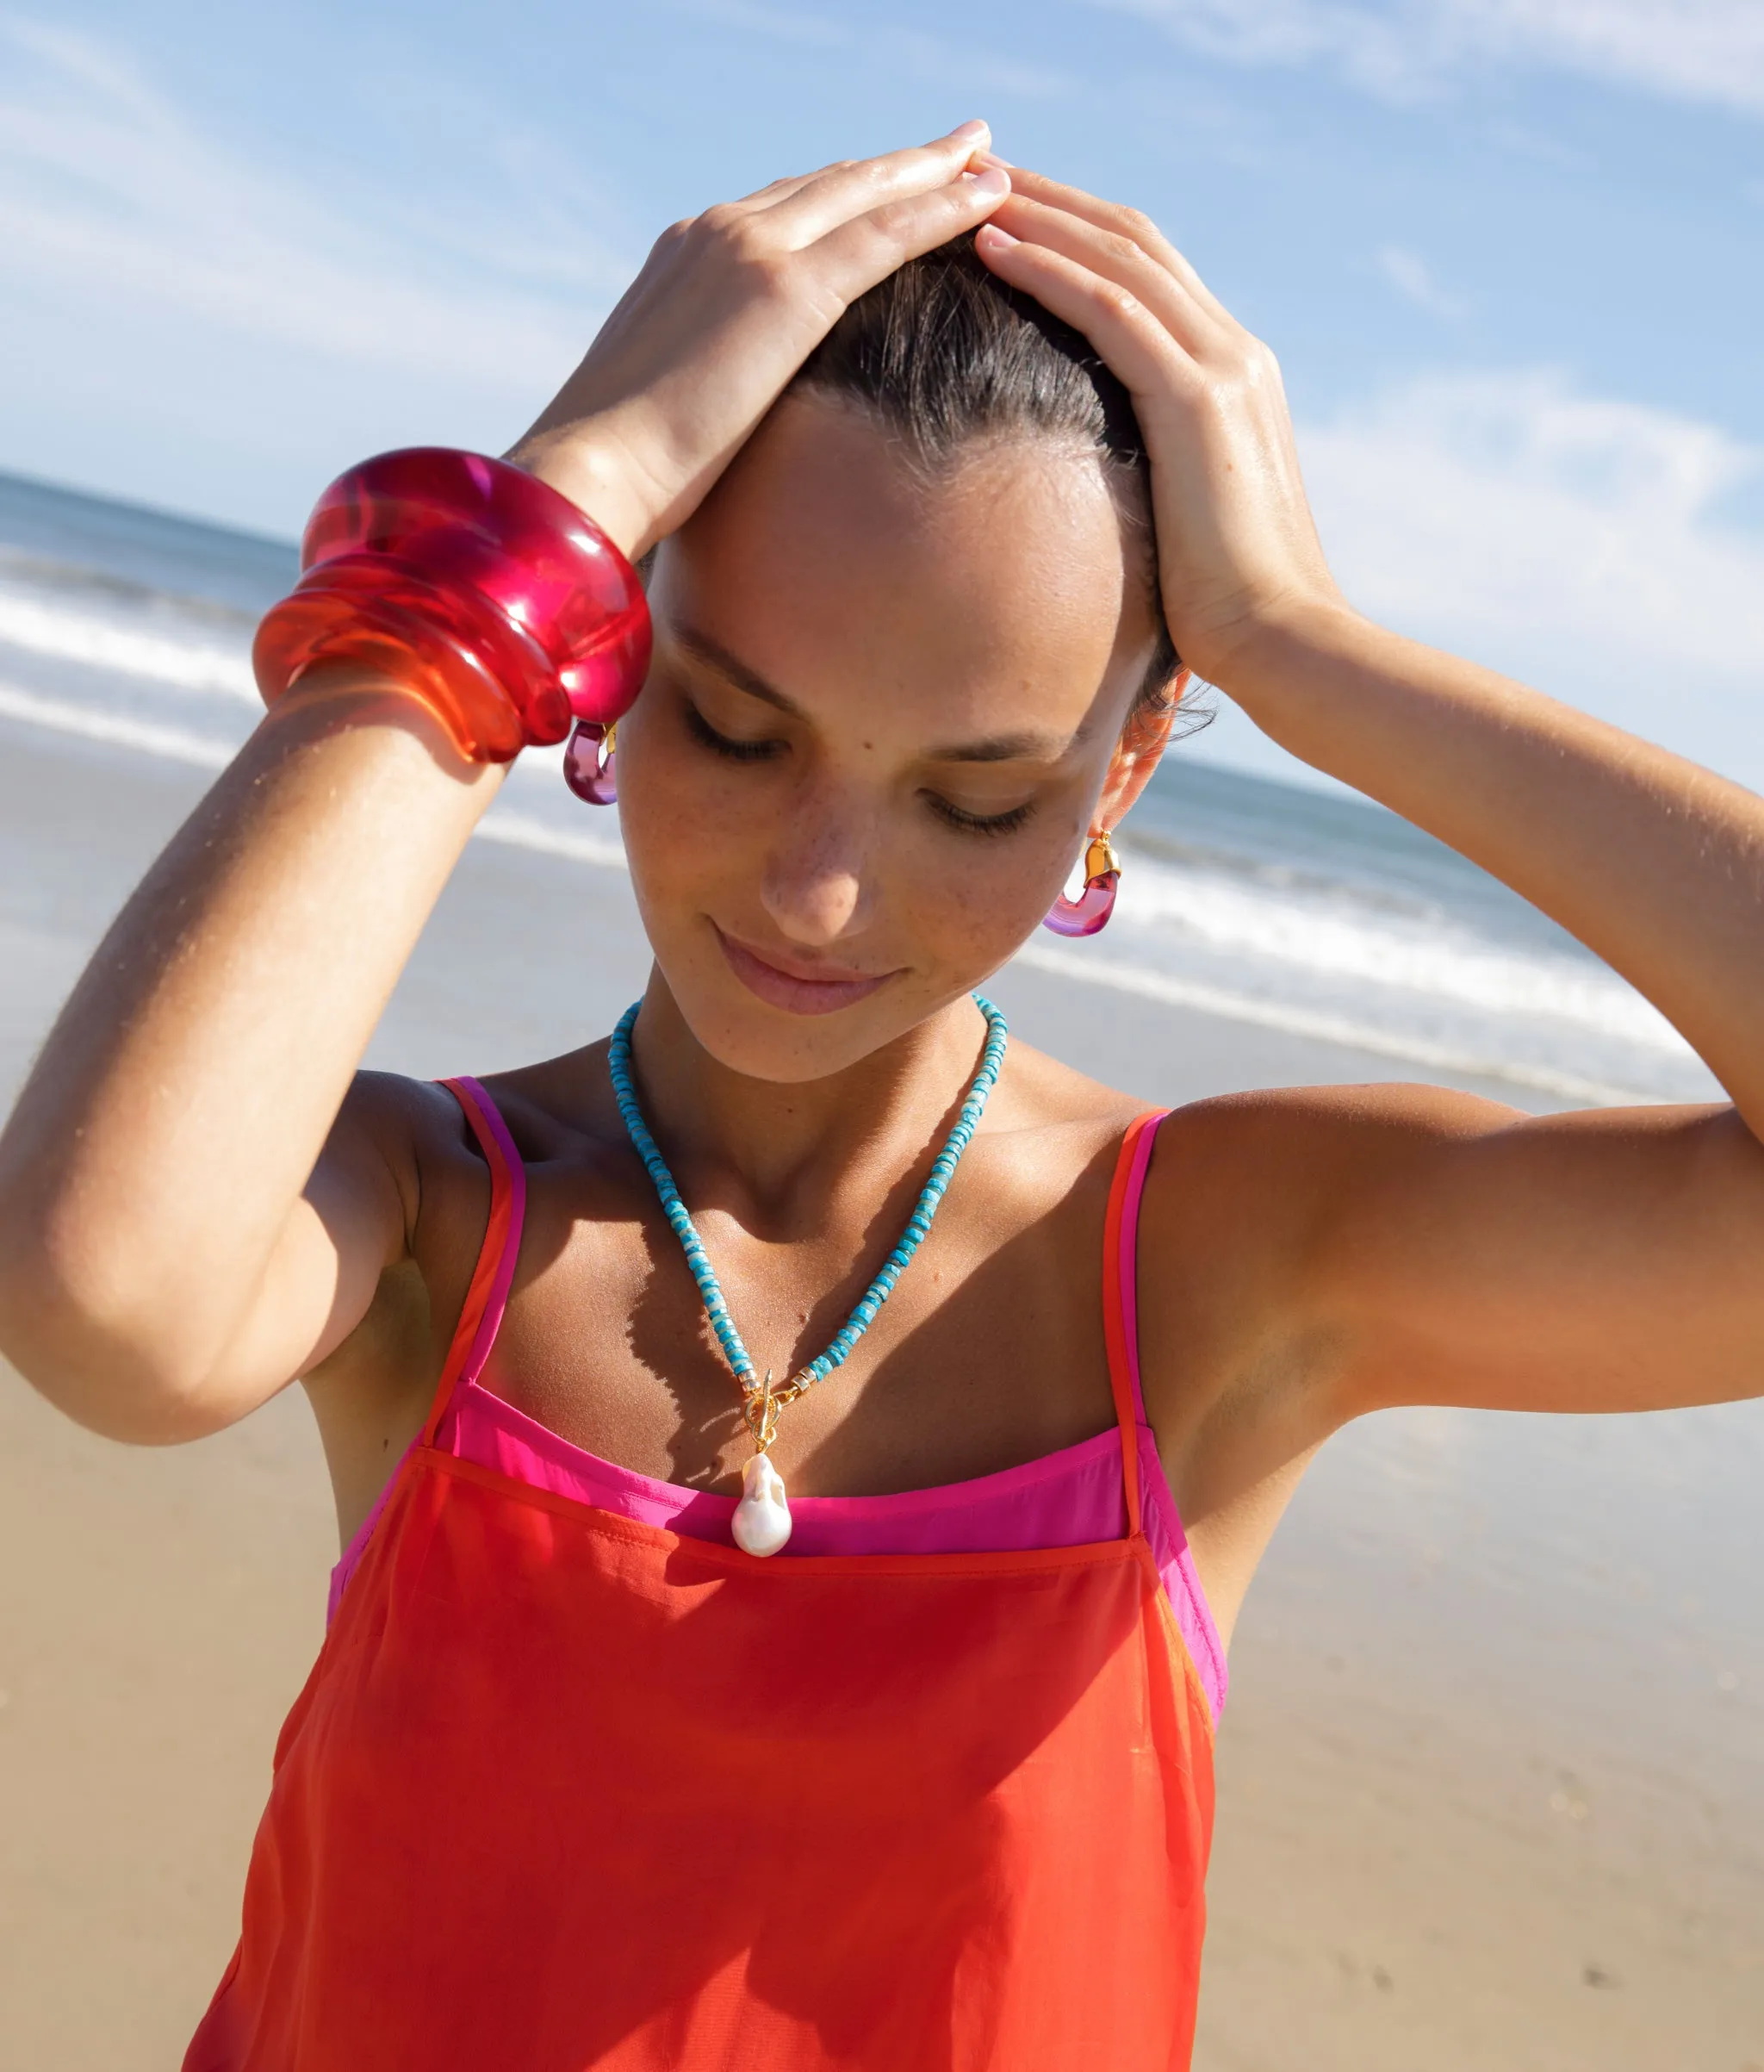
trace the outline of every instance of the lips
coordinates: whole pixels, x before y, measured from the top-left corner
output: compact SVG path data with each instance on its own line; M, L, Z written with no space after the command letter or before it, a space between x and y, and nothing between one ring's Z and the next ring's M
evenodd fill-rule
M784 1011L804 1016L833 1013L872 995L896 974L870 975L793 958L783 959L777 951L767 957L716 928L715 931L730 969L757 998Z

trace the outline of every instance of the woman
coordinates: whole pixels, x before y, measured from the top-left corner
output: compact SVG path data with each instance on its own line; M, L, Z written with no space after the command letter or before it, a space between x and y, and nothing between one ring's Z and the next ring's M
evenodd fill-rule
M327 1643L283 1734L236 1957L186 2062L191 2066L1144 2068L1189 2060L1224 1637L1306 1460L1347 1419L1398 1403L1609 1411L1734 1398L1760 1388L1764 1223L1764 806L1741 789L1507 681L1370 625L1335 591L1307 515L1276 369L1145 219L995 160L974 123L930 146L785 183L671 231L516 459L650 567L655 662L616 737L617 789L655 973L615 1043L446 1090L356 1072L376 1017L498 778L385 663L333 661L301 676L136 893L66 1008L0 1145L3 1349L70 1416L140 1443L212 1431L302 1376L326 1440L346 1552ZM1534 1117L1432 1087L1311 1089L1200 1103L1166 1119L1003 1038L971 993L1053 906L1075 856L1120 825L1171 731L1187 667L1223 687L1281 744L1450 842L1577 933L1675 1021L1734 1104ZM1112 857L1096 849L1070 929L1107 917Z

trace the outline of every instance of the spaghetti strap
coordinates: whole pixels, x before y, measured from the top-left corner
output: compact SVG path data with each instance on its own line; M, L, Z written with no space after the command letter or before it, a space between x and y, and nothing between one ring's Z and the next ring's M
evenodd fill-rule
M526 1187L524 1163L493 1098L475 1078L459 1077L442 1081L458 1102L489 1167L492 1200L485 1233L465 1301L419 1443L432 1446L457 1385L475 1381L483 1371L506 1310L519 1249L525 1215Z
M1129 1537L1140 1537L1143 1531L1138 1431L1145 1418L1138 1356L1135 1285L1136 1241L1140 1205L1157 1128L1167 1111L1152 1111L1137 1117L1129 1126L1121 1144L1110 1190L1105 1224L1103 1254L1103 1299L1105 1344L1121 1447L1123 1479Z
M485 1234L451 1343L425 1422L341 1555L331 1576L326 1627L335 1620L346 1586L363 1558L396 1486L418 1450L433 1447L459 1382L475 1380L482 1371L506 1309L520 1243L525 1202L525 1177L520 1156L492 1099L475 1079L461 1078L441 1081L457 1100L488 1161L491 1178L491 1205Z

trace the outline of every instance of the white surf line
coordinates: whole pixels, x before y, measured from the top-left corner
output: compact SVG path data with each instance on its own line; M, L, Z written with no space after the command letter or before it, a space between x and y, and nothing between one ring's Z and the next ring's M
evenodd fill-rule
M1541 1066L1503 1062L1339 1017L1252 999L1209 986L1076 953L1060 952L1030 943L1017 952L1012 962L1078 983L1099 986L1157 1002L1470 1076L1502 1080L1601 1107L1649 1104L1657 1098Z
M243 702L257 702L258 694L248 656L193 641L180 641L148 631L115 625L22 598L0 594L0 642L30 651L200 692L220 694Z
M14 686L0 683L0 717L14 719L67 734L131 749L167 760L213 770L224 768L238 753L238 745L148 721L125 719L55 700L45 699Z
M1568 1100L1604 1106L1648 1104L1655 1098L1544 1067L1501 1062L1335 1017L1274 1005L1080 953L1061 952L1031 943L1019 949L1012 962L1065 980L1444 1071L1524 1086ZM220 769L233 760L238 746L149 722L120 719L0 683L0 716L208 769ZM609 837L559 830L531 815L499 805L486 814L474 837L600 868L627 868L623 845Z
M556 829L534 817L500 806L488 810L475 831L476 836L501 844L560 856L575 862L624 871L628 867L622 843L589 833L576 834Z
M235 758L240 745L149 721L115 717L0 682L0 716L211 771L223 769ZM534 817L499 805L489 811L475 832L477 837L508 846L558 855L571 861L622 870L627 867L621 842L601 836L555 829Z

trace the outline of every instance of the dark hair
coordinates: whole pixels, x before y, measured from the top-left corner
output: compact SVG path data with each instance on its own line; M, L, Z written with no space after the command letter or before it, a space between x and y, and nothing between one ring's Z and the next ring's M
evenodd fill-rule
M975 252L972 233L909 262L850 304L795 376L792 389L855 401L901 440L912 461L939 470L975 441L1022 433L1096 454L1109 464L1124 520L1143 537L1158 643L1139 694L1141 705L1165 708L1180 662L1164 621L1152 532L1148 459L1128 392L1080 333L994 276Z

